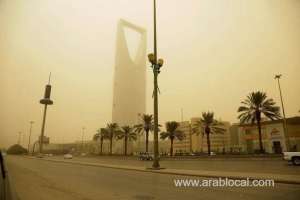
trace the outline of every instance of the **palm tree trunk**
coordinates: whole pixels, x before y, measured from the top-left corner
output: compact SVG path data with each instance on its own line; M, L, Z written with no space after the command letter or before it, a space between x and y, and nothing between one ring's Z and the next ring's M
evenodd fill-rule
M148 152L148 148L149 138L149 131L146 131L146 152Z
M203 145L204 135L202 134L201 138L202 136L201 145L201 153L203 153Z
M260 153L264 153L264 150L262 140L261 125L261 124L260 120L257 120L257 123L259 135L259 141Z
M170 156L173 156L173 139L170 139L171 143L170 152Z
M125 157L127 154L127 143L128 139L126 135L125 138L125 145L124 149L125 147L124 152Z
M208 153L209 157L211 154L210 141L210 134L208 133L206 133L207 137L207 141Z
M112 139L112 133L110 136L110 155L112 155L112 141L113 137Z
M101 138L100 143L100 155L102 155L103 151L103 138Z

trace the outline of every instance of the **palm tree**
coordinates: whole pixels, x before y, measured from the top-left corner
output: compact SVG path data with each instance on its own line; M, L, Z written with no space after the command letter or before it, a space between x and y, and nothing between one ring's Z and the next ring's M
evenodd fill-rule
M211 147L210 138L210 134L224 134L226 130L224 128L220 127L224 125L220 122L214 119L214 113L212 112L204 112L203 111L202 116L199 121L197 121L195 125L200 131L196 132L199 134L199 133L203 135L202 136L206 135L207 143L208 155L211 155ZM202 138L203 140L203 137Z
M104 139L108 139L109 138L107 133L109 133L104 129L106 128L100 128L102 129L98 129L96 134L93 136L93 140L95 141L99 140L100 142L100 155L102 155L103 149L103 143Z
M175 121L171 121L166 123L166 132L164 132L160 133L160 138L164 140L165 139L167 138L170 139L171 144L170 149L170 156L173 156L173 143L174 139L183 140L185 136L185 134L180 130L178 130L179 124L179 123Z
M142 123L137 125L134 126L136 127L134 127L137 133L141 133L145 132L146 136L146 152L148 152L149 135L149 132L152 132L154 129L154 122L153 115L143 114L141 118L142 118Z
M108 123L106 128L104 130L108 136L110 141L110 149L109 153L111 156L112 152L112 145L113 139L119 130L119 127L117 123Z
M280 109L277 105L276 107L273 99L267 98L266 92L262 92L258 91L257 92L253 92L249 94L245 100L240 103L244 104L238 108L238 112L242 112L241 113L238 117L239 118L241 123L247 123L251 122L252 124L256 122L258 128L260 152L264 153L263 143L262 143L261 122L261 114L265 114L263 115L271 120L279 119L281 118L280 113Z
M124 139L124 154L126 157L127 153L127 148L128 140L131 141L132 141L137 139L137 135L133 128L129 126L123 126L118 132L116 136L116 137L119 141L119 139Z

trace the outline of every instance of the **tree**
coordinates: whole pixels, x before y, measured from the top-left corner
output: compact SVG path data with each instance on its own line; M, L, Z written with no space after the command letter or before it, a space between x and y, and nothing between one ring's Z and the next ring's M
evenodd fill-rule
M104 134L107 134L109 138L110 142L110 151L109 153L111 156L112 152L112 145L113 139L119 130L119 127L117 123L109 123L105 129L102 130L107 133Z
M129 126L123 126L118 132L116 136L117 140L124 139L124 155L127 155L127 151L128 141L132 141L137 139L137 135L133 128Z
M136 127L134 127L137 133L144 133L145 131L146 137L146 142L145 140L146 146L146 152L148 152L149 135L149 132L152 132L154 129L154 123L153 119L154 120L152 115L144 114L143 114L141 118L142 118L142 123L137 125L134 126Z
M109 137L108 132L104 129L106 128L100 128L102 129L98 129L96 134L93 136L93 140L95 141L99 140L100 142L100 155L102 155L103 151L103 143L104 139L108 139Z
M199 121L196 122L195 127L200 131L197 131L197 134L201 134L203 136L206 135L207 145L208 155L211 155L211 149L210 134L224 134L226 130L223 127L222 129L223 124L220 122L214 119L214 113L212 112L204 112L203 111L202 116ZM203 141L203 137L202 136L202 141Z
M15 144L11 146L10 146L7 151L7 154L11 154L16 155L24 154L28 153L27 149L26 149L20 145L19 144Z
M261 114L265 114L263 115L271 120L279 119L281 118L280 113L280 109L277 105L276 107L274 100L270 98L268 100L266 93L264 92L256 91L258 92L253 92L249 94L245 100L240 103L244 104L238 108L238 112L242 113L237 117L239 118L241 123L250 123L250 121L253 125L256 121L257 128L258 126L260 152L264 154L264 149L262 141L261 124Z
M179 124L179 123L175 121L170 121L172 122L167 122L165 126L166 126L166 132L164 132L160 133L160 138L164 140L165 139L167 138L170 139L171 144L170 147L170 156L173 156L173 143L174 139L183 140L185 138L185 134L180 130L178 130Z

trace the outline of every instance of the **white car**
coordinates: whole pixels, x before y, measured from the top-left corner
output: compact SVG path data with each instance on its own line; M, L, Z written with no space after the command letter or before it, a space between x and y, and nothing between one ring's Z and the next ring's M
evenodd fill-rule
M291 162L295 165L300 165L300 152L284 152L283 155L283 159L289 161L287 162Z
M64 159L72 159L73 158L72 154L65 154L64 157Z

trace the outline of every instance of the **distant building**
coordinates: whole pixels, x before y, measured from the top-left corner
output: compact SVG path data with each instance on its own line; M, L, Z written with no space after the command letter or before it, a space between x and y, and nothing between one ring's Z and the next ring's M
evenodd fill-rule
M190 153L192 151L191 140L191 125L189 121L185 121L183 122L179 122L179 126L178 129L182 131L184 133L185 137L184 139L180 141L181 140L175 139L173 145L173 149L174 153Z
M286 145L286 139L284 133L283 120L275 120L273 121L264 121L261 123L262 129L262 138L264 150L268 153L280 153L287 150ZM259 138L258 129L256 124L240 124L238 127L238 145L241 146L243 152L250 153L254 153L259 151ZM287 118L287 122L288 138L289 138L291 151L300 151L300 117L294 117L290 118Z
M225 121L220 121L223 125L219 127L221 127L225 129L225 130L224 134L210 134L210 143L211 151L214 152L218 153L229 152L230 148L230 133L229 131L230 123ZM206 134L201 134L199 128L198 130L192 132L192 151L195 152L207 152L207 138ZM191 126L193 130L194 128L200 119L201 118L192 118L191 121Z
M182 131L185 135L185 139L181 141L180 141L176 139L174 141L174 153L180 153L203 152L207 152L207 139L206 135L201 134L199 129L195 129L196 125L200 119L201 118L191 118L191 121L189 121L179 122L180 125L178 129ZM226 152L230 151L230 134L229 130L230 124L231 123L222 121L223 125L220 127L222 127L226 130L224 134L210 134L210 137L211 151L220 153L224 151Z
M127 125L131 126L135 125L138 121L139 114L145 113L146 109L146 46L147 45L146 38L146 30L143 28L121 19L118 24L117 28L116 43L115 70L114 71L113 96L112 115L112 122L117 123L121 126ZM125 29L129 29L130 31L134 31L140 34L140 43L139 43L136 55L132 58L130 55L126 40ZM122 150L123 142L121 141L113 141L113 151L117 153L123 153L123 148ZM128 141L128 153L132 152L134 142Z
M242 147L239 144L239 124L237 123L233 124L232 124L229 129L230 137L229 150L230 148L229 152L234 153L240 153L242 151Z

